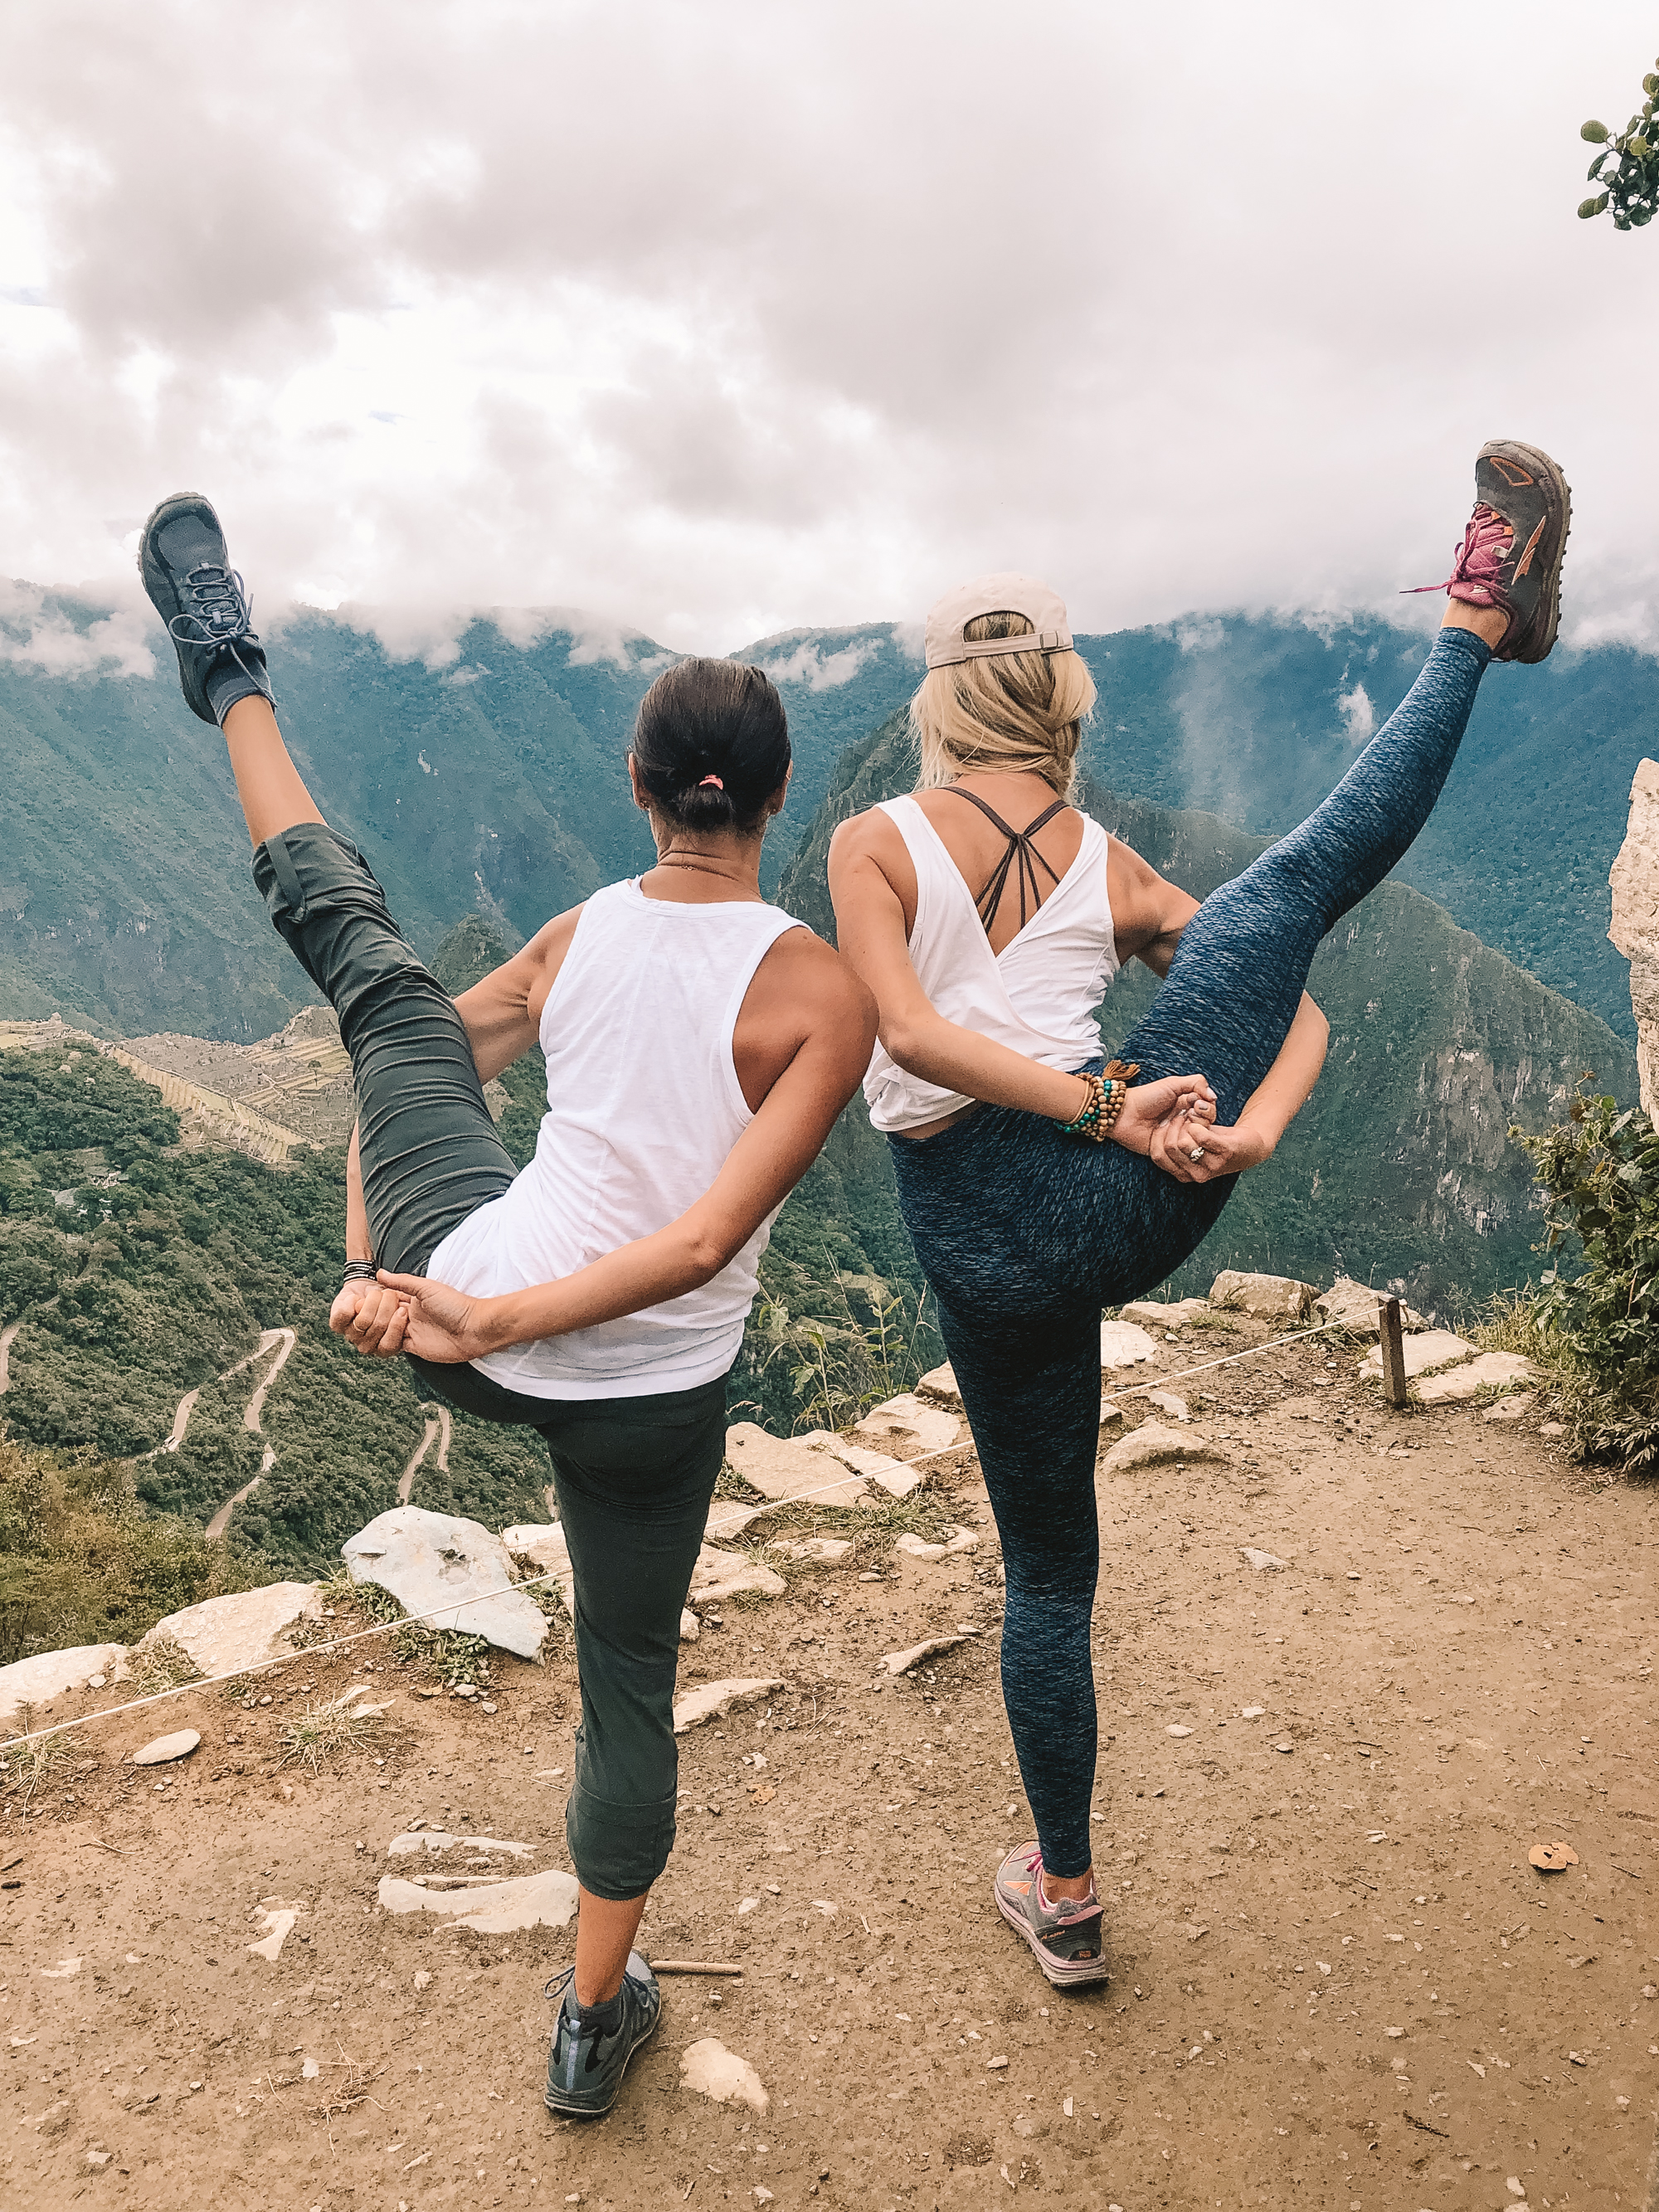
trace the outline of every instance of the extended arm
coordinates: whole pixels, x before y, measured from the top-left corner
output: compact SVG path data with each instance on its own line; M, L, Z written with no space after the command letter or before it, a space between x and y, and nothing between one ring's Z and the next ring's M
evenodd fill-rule
M1271 1068L1246 1103L1235 1125L1207 1125L1176 1112L1163 1117L1152 1134L1149 1154L1154 1163L1182 1181L1205 1182L1220 1176L1238 1174L1266 1162L1314 1088L1323 1065L1328 1037L1328 1023L1314 1000L1304 992L1291 1028ZM1192 1162L1188 1152L1201 1143L1205 1156L1201 1162Z

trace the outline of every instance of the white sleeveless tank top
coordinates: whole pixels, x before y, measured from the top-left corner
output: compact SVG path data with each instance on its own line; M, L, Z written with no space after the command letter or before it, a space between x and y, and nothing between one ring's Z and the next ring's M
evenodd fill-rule
M550 1100L533 1158L502 1196L476 1209L431 1255L428 1275L474 1295L497 1296L560 1279L679 1218L708 1190L751 1119L732 1058L733 1031L744 995L762 960L781 933L804 925L776 907L754 902L690 904L648 899L631 879L599 890L586 902L539 1024ZM641 1396L689 1389L723 1376L736 1358L776 1210L709 1283L651 1308L586 1329L508 1347L471 1363L501 1385L530 1396L562 1400Z
M1118 969L1107 878L1108 838L1102 826L1085 814L1081 846L1070 867L1039 908L1000 954L994 953L965 879L920 804L908 796L880 803L902 834L915 869L918 900L908 950L929 1003L943 1018L1048 1066L1071 1071L1101 1053L1094 1012ZM930 1084L899 1067L878 1042L863 1086L872 1124L882 1132L899 1132L926 1124L974 1103L965 1096Z

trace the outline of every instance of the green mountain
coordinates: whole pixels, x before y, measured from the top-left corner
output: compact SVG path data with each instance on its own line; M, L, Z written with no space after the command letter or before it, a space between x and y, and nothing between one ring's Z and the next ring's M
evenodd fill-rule
M1270 1163L1246 1177L1202 1249L1171 1285L1177 1292L1204 1289L1222 1267L1261 1268L1328 1281L1339 1273L1403 1287L1418 1305L1454 1307L1535 1273L1539 1219L1528 1158L1506 1135L1511 1121L1534 1127L1556 1116L1581 1071L1593 1068L1605 1089L1632 1100L1637 1090L1633 1054L1598 1018L1560 996L1464 929L1422 894L1391 881L1362 903L1321 947L1309 986L1332 1024L1328 1059L1317 1091ZM1209 814L1169 809L1116 793L1089 778L1083 805L1167 876L1200 898L1246 865L1266 844ZM830 837L840 819L911 787L915 762L901 713L844 756L830 797L783 879L781 901L823 934L834 935L824 872ZM856 1101L843 1116L825 1158L835 1190L817 1198L803 1185L799 1203L836 1206L890 1269L902 1251L885 1148ZM1150 1002L1157 987L1149 972L1132 964L1102 1007L1103 1036L1113 1049Z

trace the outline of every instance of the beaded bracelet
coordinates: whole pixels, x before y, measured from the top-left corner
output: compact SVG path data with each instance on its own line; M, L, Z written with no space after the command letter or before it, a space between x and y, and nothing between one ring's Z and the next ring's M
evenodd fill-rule
M1082 1076L1090 1091L1089 1101L1080 1113L1066 1123L1058 1125L1061 1133L1098 1143L1105 1142L1121 1117L1127 1097L1129 1079L1139 1073L1139 1063L1124 1063L1115 1059L1109 1064L1103 1078L1087 1072Z

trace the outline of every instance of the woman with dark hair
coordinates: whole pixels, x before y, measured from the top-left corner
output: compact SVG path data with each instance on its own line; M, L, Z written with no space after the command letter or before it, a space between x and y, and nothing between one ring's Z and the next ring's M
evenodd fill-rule
M872 1122L889 1136L901 1210L928 1280L1001 1535L1006 1578L1001 1680L1036 1834L999 1869L994 1901L1057 1987L1106 1979L1105 1938L1089 1841L1097 1739L1090 1632L1099 1561L1096 1499L1101 1309L1146 1295L1196 1249L1243 1173L1266 1161L1318 1079L1328 1029L1303 987L1321 939L1394 867L1424 825L1450 769L1484 670L1492 659L1538 662L1554 643L1570 498L1560 469L1538 449L1503 439L1478 456L1474 512L1455 558L1444 623L1410 693L1322 805L1201 906L1070 804L1079 738L1095 693L1055 593L1024 575L987 576L941 599L926 624L927 674L911 707L922 769L916 790L842 823L829 861L840 945L878 1000L881 1040L865 1084ZM1117 1061L1103 1065L1094 1011L1121 962L1135 956L1165 981Z
M222 729L254 850L254 879L299 963L337 1011L360 1107L348 1168L347 1266L330 1324L366 1355L408 1358L426 1391L486 1419L538 1427L545 1439L572 1565L582 1711L566 1832L580 1889L575 1961L548 1990L559 1997L544 2100L556 2113L592 2117L611 2108L631 2053L656 2027L660 1994L633 1938L674 1840L677 1767L672 1713L680 1619L725 1449L725 1378L738 1353L772 1220L860 1082L874 1038L874 1002L836 953L759 893L761 839L785 799L791 757L781 701L763 672L723 660L687 659L658 678L641 706L628 772L658 847L657 866L550 921L520 952L453 1002L403 939L362 856L324 823L283 744L246 595L209 502L184 494L158 507L141 536L140 573L175 642L186 702ZM517 1175L495 1132L482 1086L538 1042L546 1055L549 1103L532 1162Z

